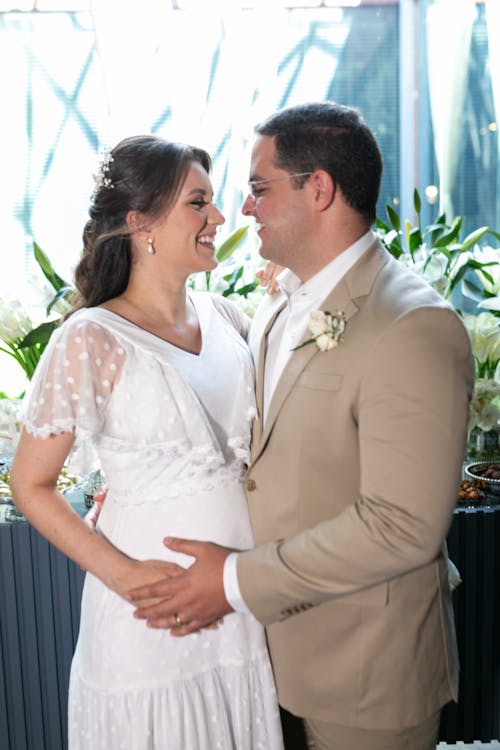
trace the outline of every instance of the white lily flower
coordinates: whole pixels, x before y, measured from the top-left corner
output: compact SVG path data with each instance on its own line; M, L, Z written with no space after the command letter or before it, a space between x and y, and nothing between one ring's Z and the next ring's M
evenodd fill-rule
M488 281L480 271L476 270L475 272L485 291L495 296L500 294L500 249L487 246L480 248L476 245L473 255L474 259L482 263L491 263L496 264L485 267L485 271L492 277L493 282Z
M6 399L0 399L0 447L2 451L9 454L13 454L19 441L22 427L19 418L19 412L22 401L19 399Z
M491 313L484 312L477 315L466 315L464 318L464 324L469 334L473 354L480 363L484 363L488 360L495 361L500 358L500 319Z
M417 275L421 277L441 295L445 297L449 289L450 282L446 272L447 270L447 257L443 254L430 254L425 243L414 253L413 257L409 254L400 257L400 262L402 262Z
M478 420L477 423L480 429L484 431L489 431L494 427L498 425L500 417L500 410L494 403L488 403L482 410L478 416Z
M25 311L19 300L8 300L0 298L0 339L7 344L12 344L23 338L31 331L33 326L31 320Z

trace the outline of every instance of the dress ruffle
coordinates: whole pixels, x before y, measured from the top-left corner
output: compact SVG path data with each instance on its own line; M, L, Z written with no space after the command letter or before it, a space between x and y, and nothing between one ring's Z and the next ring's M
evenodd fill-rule
M70 690L73 722L69 729L71 750L110 750L226 750L279 750L282 746L280 721L277 706L269 703L268 696L274 690L271 670L267 658L263 654L244 664L223 664L156 690L139 690L120 692L119 687L111 693L104 693L85 683L73 669ZM121 739L117 745L118 735Z

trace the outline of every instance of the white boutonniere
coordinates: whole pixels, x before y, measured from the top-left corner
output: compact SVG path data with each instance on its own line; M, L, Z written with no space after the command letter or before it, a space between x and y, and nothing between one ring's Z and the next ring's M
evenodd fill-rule
M312 336L297 346L292 349L292 351L299 349L311 343L315 343L319 350L323 352L335 348L342 339L346 324L345 314L339 311L334 314L326 311L316 310L310 314L308 325L309 330Z

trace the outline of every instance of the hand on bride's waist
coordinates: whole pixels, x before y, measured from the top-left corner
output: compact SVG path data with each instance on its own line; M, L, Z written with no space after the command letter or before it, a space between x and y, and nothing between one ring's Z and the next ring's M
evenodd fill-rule
M129 592L131 588L148 585L176 576L180 573L184 572L184 568L174 563L161 560L135 560L130 558L123 567L116 579L110 586L116 593L123 597ZM159 597L155 598L150 598L142 602L142 606L156 603L165 597Z

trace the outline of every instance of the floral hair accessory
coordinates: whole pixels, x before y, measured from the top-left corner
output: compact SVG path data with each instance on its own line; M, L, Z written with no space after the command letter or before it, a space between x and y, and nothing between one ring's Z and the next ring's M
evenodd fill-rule
M110 189L114 188L113 182L109 176L110 165L114 160L109 147L104 147L101 151L101 156L97 173L93 175L95 185L94 190L93 197L95 197L101 188L105 188Z
M308 324L309 330L312 336L308 339L292 349L294 351L303 347L311 343L315 343L319 350L323 352L335 348L342 339L346 324L345 314L340 311L334 314L326 311L316 310L311 313Z

